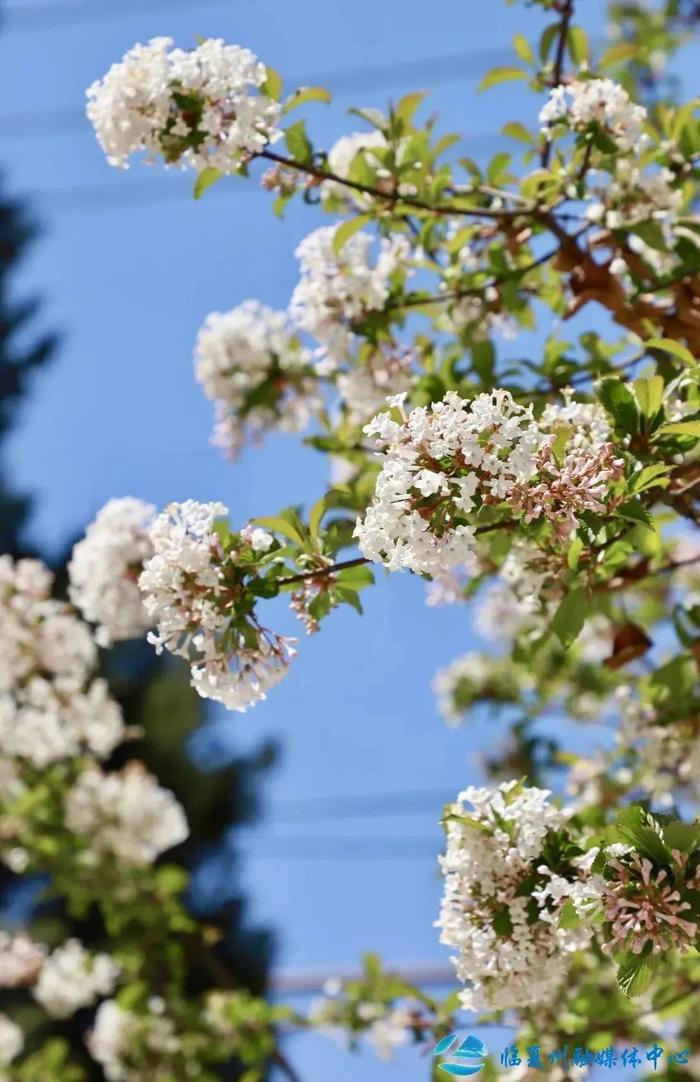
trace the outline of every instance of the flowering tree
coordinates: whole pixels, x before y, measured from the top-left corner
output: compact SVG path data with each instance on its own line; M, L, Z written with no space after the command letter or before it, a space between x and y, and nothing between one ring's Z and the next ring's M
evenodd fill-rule
M579 1047L657 1039L670 1018L686 1047L700 1038L696 1001L700 978L700 825L695 819L700 773L700 548L694 532L700 520L700 220L693 214L700 153L698 102L671 105L654 74L659 56L681 40L686 12L673 2L659 12L620 6L621 40L594 59L571 0L537 0L546 22L537 44L515 35L518 66L494 70L483 84L523 79L533 93L533 125L507 124L503 134L521 147L521 164L499 152L485 170L457 155L458 137L419 119L422 95L407 95L388 110L354 110L365 126L326 150L316 148L296 110L330 98L321 87L284 92L281 77L243 48L210 39L185 52L164 37L136 47L88 90L88 115L111 165L124 167L138 155L194 170L196 197L215 183L258 174L277 211L301 197L325 218L297 247L300 277L285 313L253 300L205 319L195 346L195 373L215 413L214 441L231 457L275 428L297 435L331 459L332 484L304 514L296 508L233 525L223 504L188 501L159 510L133 497L112 500L72 553L69 605L51 598L51 577L39 563L2 561L2 852L10 866L44 872L75 909L99 906L105 925L104 951L90 952L73 940L51 951L27 936L7 936L0 947L0 984L24 987L50 1016L85 1011L86 1046L109 1080L212 1078L235 1058L256 1078L273 1062L295 1077L280 1047L288 1027L340 1027L352 1042L368 1032L382 1055L401 1042L434 1043L452 1030L456 1009L513 1021L526 1041L541 1033ZM459 993L437 1002L367 959L363 978L333 990L307 1017L224 986L197 997L183 979L183 957L208 934L182 907L183 877L155 859L186 838L187 822L175 798L136 762L108 771L101 764L130 734L95 669L96 650L138 636L187 662L196 692L236 712L250 709L292 672L297 644L267 625L267 602L284 594L309 634L341 604L356 607L378 573L424 576L429 605L475 603L475 627L493 647L454 660L435 677L440 706L449 723L468 721L479 704L513 721L511 744L493 753L491 788L469 788L446 808L441 940L453 949ZM18 1021L0 1021L0 1056L9 1079L82 1078L69 1048L51 1043L24 1058ZM538 726L547 714L576 723L605 722L611 738L588 757L576 757ZM541 356L505 361L498 342L537 326L547 334ZM571 318L581 329L564 340L560 327ZM543 787L556 774L557 797Z

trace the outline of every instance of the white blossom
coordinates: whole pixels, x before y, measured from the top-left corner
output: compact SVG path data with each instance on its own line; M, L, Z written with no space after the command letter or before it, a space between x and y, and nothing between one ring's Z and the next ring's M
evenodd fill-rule
M371 256L374 240L371 234L361 231L348 238L339 251L335 251L333 245L338 226L327 226L315 230L300 243L295 253L300 262L300 279L293 293L290 304L290 315L297 326L315 338L332 360L342 360L349 350L353 339L351 324L371 312L383 309L390 293L390 280L397 270L402 269L410 253L410 245L404 236L396 235L381 241L377 261L372 265Z
M361 362L338 375L336 383L338 391L348 412L348 419L351 424L360 424L365 422L383 406L388 397L409 391L413 381L411 371L412 356L409 352L401 353L395 351L386 353L376 350Z
M543 132L548 133L552 125L562 121L568 122L573 131L586 131L591 124L596 124L615 141L619 150L623 152L638 153L645 147L647 140L643 130L647 115L645 107L632 102L624 88L609 79L578 80L554 87L547 102L540 111L539 119Z
M598 879L589 877L585 866L572 866L570 875L556 875L539 859L548 833L557 830L564 822L562 814L549 803L549 791L536 788L524 788L517 782L507 782L494 789L469 787L447 813L447 852L439 859L446 882L440 917L441 941L458 950L455 960L458 979L466 985L460 996L461 1005L467 1010L506 1009L550 1003L556 997L565 979L571 953L588 945L592 932L584 923L576 930L559 927L558 914L563 901L570 899L583 923L603 888ZM518 891L532 876L534 863L543 885L540 891ZM536 920L530 910L531 898L537 903Z
M4 1014L0 1014L0 1067L8 1066L21 1053L24 1046L24 1035L21 1028Z
M35 998L50 1016L56 1018L67 1018L82 1008L90 1006L100 997L109 995L114 991L121 969L108 954L102 953L91 955L77 939L71 938L53 951L43 964L33 993Z
M105 681L91 678L96 662L96 647L89 629L65 604L50 598L52 575L37 561L20 560L16 564L7 556L0 558L0 635L4 644L0 666L0 738L5 756L30 762L40 768L87 750L101 758L107 757L124 738L125 732L120 708L111 698ZM4 769L4 784L10 796L21 779Z
M70 583L70 598L86 619L97 626L95 637L100 646L110 646L113 642L139 637L149 628L149 619L143 605L138 585L138 577L144 561L152 552L147 530L156 514L155 506L135 498L112 499L101 509L93 522L88 526L84 539L75 545L68 568Z
M508 392L499 390L480 395L469 404L451 391L440 402L415 409L399 424L387 413L379 414L364 430L382 451L382 468L376 483L374 500L354 530L362 552L369 560L385 563L390 570L406 569L441 577L468 560L474 549L474 527L468 524L469 514L482 503L498 503L507 499L517 483L526 483L536 474L537 453L543 442L530 410L516 404Z
M92 1029L89 1033L86 1042L91 1055L100 1065L108 1082L167 1082L172 1076L171 1059L180 1051L181 1043L172 1020L152 1012L136 1014L123 1008L114 1000L107 1000L98 1007Z
M215 404L216 422L212 443L223 448L229 457L235 458L248 437L258 442L267 430L276 429L285 432L303 431L323 403L308 351L303 349L289 326L286 313L275 311L250 299L227 313L213 312L208 316L199 332L195 347L195 373L207 397Z
M280 106L260 91L266 79L266 67L247 49L210 38L191 51L172 48L172 38L158 36L145 45L138 44L87 90L87 114L110 164L124 168L133 153L144 150L151 159L161 155L167 163L184 162L199 171L210 166L226 173L236 172L242 155L253 155L279 137Z
M242 711L265 698L267 691L287 674L289 660L295 654L291 641L250 623L248 636L232 624L235 597L227 580L226 565L232 554L225 555L214 527L215 520L229 513L223 504L187 501L181 504L171 504L156 520L150 532L154 555L146 562L139 583L146 608L158 630L147 636L159 652L164 648L190 661L193 686L201 696L222 702L229 709Z
M188 828L183 810L170 790L162 788L140 763L131 762L122 771L105 773L96 766L89 767L80 774L65 796L65 815L67 828L84 837L88 852L93 859L110 854L129 865L149 865L163 852L183 842L188 837Z
M12 988L32 985L36 980L46 957L46 948L21 931L13 935L4 931L0 931L0 988Z
M340 137L328 151L327 163L329 171L337 177L348 179L354 159L362 152L365 161L374 169L378 169L380 164L376 156L370 152L374 149L385 150L388 144L383 133L379 129L366 132L354 133ZM322 182L321 195L324 200L332 196L343 200L347 200L363 208L371 204L372 196L352 189L335 181L329 180Z

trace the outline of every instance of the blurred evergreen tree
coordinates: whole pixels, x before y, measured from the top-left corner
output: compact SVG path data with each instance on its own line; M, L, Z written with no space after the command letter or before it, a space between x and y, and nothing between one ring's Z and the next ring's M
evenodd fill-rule
M191 834L186 843L166 854L167 862L178 861L195 874L189 900L191 909L211 927L210 944L191 957L189 983L193 991L229 985L264 994L272 946L269 932L249 928L246 922L245 904L237 885L237 857L228 832L256 817L255 789L261 773L274 762L274 748L268 744L246 758L231 756L221 769L202 772L187 753L190 735L205 722L203 702L189 685L187 667L157 657L148 644L125 643L104 657L105 673L129 723L142 734L116 752L115 766L130 758L141 758L162 784L173 791L187 812ZM29 326L38 314L40 300L14 301L13 280L19 261L36 233L23 204L0 193L0 551L16 557L42 555L26 539L26 528L32 505L31 497L16 491L6 465L6 440L28 390L31 375L56 355L57 337L50 334L30 335ZM47 943L56 944L75 934L88 945L101 940L102 929L95 913L77 921L56 901L42 901L44 883L21 880L0 864L0 914L7 925L27 924ZM30 1047L39 1047L49 1036L65 1035L80 1050L89 1012L62 1023L49 1023L37 1009L27 1012L26 997L4 990L0 1008L22 1017ZM56 570L58 592L65 592L68 551ZM84 1065L94 1080L103 1078L95 1063L85 1056ZM225 1077L237 1077L234 1064Z

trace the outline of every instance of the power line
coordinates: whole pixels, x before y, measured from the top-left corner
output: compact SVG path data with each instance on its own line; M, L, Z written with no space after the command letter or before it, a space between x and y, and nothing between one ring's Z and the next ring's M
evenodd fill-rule
M343 983L362 980L362 974L358 971L341 971L324 969L320 970L299 971L281 970L272 974L270 983L273 991L289 994L300 993L321 993L329 980L337 980ZM383 967L386 972L410 984L422 987L439 987L456 984L454 969L450 966L420 963L394 966L388 965Z
M393 88L397 78L416 79L428 78L435 85L452 81L466 75L480 74L484 68L501 63L509 57L505 50L482 50L420 59L398 61L390 65L367 65L340 71L306 73L290 77L285 81L289 87L325 85L338 97L353 93L361 86L362 92ZM83 109L66 106L47 110L38 109L0 114L0 136L5 139L33 138L79 130L91 131Z
M349 819L381 816L398 816L433 810L437 815L441 813L444 805L455 796L444 790L426 790L381 794L363 794L340 796L335 795L276 802L271 808L268 822L279 824L325 820Z
M246 860L272 859L277 860L329 860L341 862L348 860L379 860L386 861L426 859L436 860L436 839L427 838L385 837L303 837L263 837L256 839L255 848L239 847L240 856Z

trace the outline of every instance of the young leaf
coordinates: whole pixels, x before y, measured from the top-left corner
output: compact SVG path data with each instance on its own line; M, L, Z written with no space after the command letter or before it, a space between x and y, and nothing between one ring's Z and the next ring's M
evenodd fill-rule
M313 149L306 133L304 120L299 120L285 131L285 141L291 157L296 161L303 164L311 161L313 154Z
M564 597L555 614L552 623L552 629L555 633L564 647L568 648L576 639L584 625L586 613L586 593L583 588L577 587L572 590Z
M346 242L366 224L371 220L371 215L360 215L341 223L337 227L334 235L332 245L333 249L336 254L340 253Z
M311 87L300 87L287 100L284 104L281 113L286 114L303 104L317 101L329 104L332 100L330 92L326 88L319 86L313 86Z
M644 344L647 350L658 350L672 355L676 357L689 367L693 367L697 365L697 361L688 348L672 339L658 338L653 338L646 341Z
M481 92L503 82L529 78L527 73L520 68L512 67L497 67L490 70L482 79L478 89Z
M637 434L639 421L637 405L634 397L628 388L618 378L606 378L599 383L597 391L599 399L605 408L612 416L617 426L627 433L633 435Z
M211 167L205 167L197 176L194 186L193 194L195 199L200 199L208 189L215 183L222 178L224 174L218 169Z
M279 101L281 96L283 84L282 77L273 67L266 66L266 78L260 89L262 93L273 99L275 101Z
M535 59L530 43L524 35L520 33L515 33L513 41L514 47L518 57L526 63L534 65Z
M618 985L625 995L632 998L642 994L650 985L656 969L657 961L656 956L646 949L639 954L635 954L631 952L626 952L620 957L619 962L617 976Z

